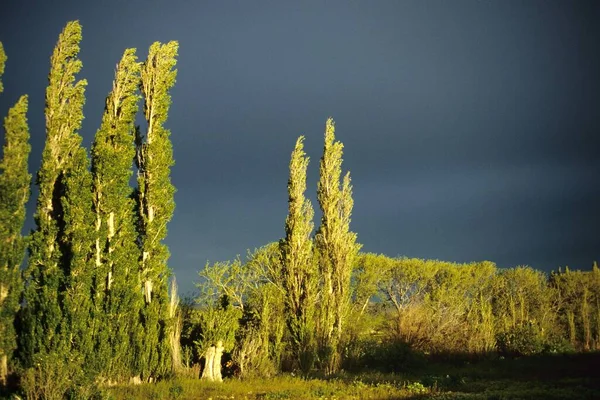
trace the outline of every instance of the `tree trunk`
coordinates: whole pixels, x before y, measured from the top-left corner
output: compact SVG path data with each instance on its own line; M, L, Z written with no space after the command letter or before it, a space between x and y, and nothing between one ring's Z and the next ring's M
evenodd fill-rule
M205 357L205 364L201 379L205 380L214 381L214 376L213 374L215 354L216 350L214 346L212 346L207 349Z
M218 341L217 346L212 346L207 349L205 357L206 360L204 369L202 375L201 379L211 381L218 382L222 382L221 366L221 362L222 354L224 349L222 341Z
M221 361L222 355L224 348L222 342L223 341L218 341L217 345L214 352L213 369L213 380L217 382L222 382L221 365Z

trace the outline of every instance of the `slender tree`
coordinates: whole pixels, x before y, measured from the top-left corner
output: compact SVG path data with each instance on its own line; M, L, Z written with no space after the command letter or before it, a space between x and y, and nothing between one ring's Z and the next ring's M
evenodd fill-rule
M23 330L21 334L22 354L26 366L33 366L37 361L46 366L57 365L63 358L71 366L77 365L73 360L78 360L85 338L74 338L84 326L86 321L73 320L90 311L82 308L87 301L86 265L89 251L84 239L89 237L86 225L90 223L88 214L91 204L87 155L81 147L81 137L78 133L83 119L85 80L76 81L75 75L81 70L82 62L77 58L81 36L81 27L78 21L68 23L61 33L51 58L51 68L46 95L46 143L37 177L39 189L35 219L37 227L32 235L28 265L24 274L26 281L24 292Z
M4 120L5 140L3 151L3 157L0 163L0 385L5 384L7 375L9 371L9 362L16 347L16 332L14 326L15 315L19 309L19 299L22 288L20 273L20 267L23 261L26 241L21 233L26 215L26 204L29 199L31 176L28 172L28 159L30 151L29 138L29 132L26 115L28 108L28 101L27 96L22 96L14 106L9 110L8 115ZM0 76L2 75L6 58L0 41ZM0 93L3 88L0 80Z
M350 231L351 212L353 207L352 189L348 172L340 183L343 146L341 142L335 140L335 128L333 119L329 118L326 123L324 147L323 155L320 162L320 179L318 183L317 196L322 213L321 224L316 235L315 240L319 256L319 266L323 282L321 294L319 328L319 342L322 363L326 373L333 373L338 370L341 360L341 351L340 347L344 325L350 309L350 280L354 259L360 248L356 241L356 234Z
M0 95L3 91L3 84L1 79L5 69L5 65L7 58L6 54L4 50L2 42L0 42ZM5 127L5 132L6 130L6 125Z
M133 191L129 183L135 155L135 116L138 110L140 75L140 67L134 49L126 49L116 69L112 92L107 97L101 126L96 134L92 149L94 231L94 276L93 281L94 323L92 327L96 341L97 354L95 360L97 367L105 377L115 380L122 380L138 373L135 369L135 349L140 347L132 333L139 330L139 314L142 302L138 271L139 250L136 244L136 239Z
M167 263L169 252L163 241L167 234L167 224L171 218L175 207L174 198L175 189L170 180L170 169L174 163L169 131L163 126L166 121L171 101L169 91L175 82L177 72L175 68L178 47L178 43L173 41L163 45L157 42L150 47L148 57L141 69L141 91L144 98L144 113L147 125L145 138L137 131L136 141L137 147L138 185L137 193L139 218L138 226L139 244L141 249L140 272L145 304L142 313L142 320L144 324L144 340L139 359L142 367L142 376L161 375L171 371L171 357L168 337L171 326L169 314L168 280L170 272Z
M1 78L3 74L5 69L5 65L7 58L2 42L0 42L0 77ZM0 94L1 93L3 92L3 84L1 80L0 78Z
M62 267L64 275L64 289L58 293L63 299L63 320L62 325L66 342L65 347L69 354L70 359L75 358L89 369L91 361L96 359L96 351L93 338L88 329L93 323L91 295L93 272L92 248L94 241L93 218L92 208L91 175L89 168L89 160L86 150L77 143L76 148L70 151L71 164L64 172L59 183L64 191L61 201L63 213L61 223L64 227L59 233L59 242L62 253ZM77 134L79 141L81 137Z
M305 198L306 182L306 174L309 158L305 156L303 141L305 137L301 136L297 141L291 156L288 186L288 215L286 219L285 229L286 237L280 241L280 254L282 263L282 283L285 293L285 304L288 328L291 334L293 350L298 360L301 370L306 373L310 371L314 364L316 352L315 329L316 285L318 272L313 261L313 246L311 238L314 212L310 200Z

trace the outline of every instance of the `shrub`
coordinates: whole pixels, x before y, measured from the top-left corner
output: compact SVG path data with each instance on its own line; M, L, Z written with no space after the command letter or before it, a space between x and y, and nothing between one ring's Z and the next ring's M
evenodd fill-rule
M79 363L57 357L46 356L38 359L34 366L25 370L21 378L21 387L27 399L62 399L66 398L75 400L80 399L100 399L105 397L105 395L94 381L93 376L85 374Z
M544 346L544 352L549 353L557 353L562 354L573 353L577 350L568 339L558 336L553 336L548 338Z
M538 354L543 352L545 348L545 341L541 330L538 325L531 322L528 322L515 327L506 332L499 333L496 338L499 352L506 355L521 356Z

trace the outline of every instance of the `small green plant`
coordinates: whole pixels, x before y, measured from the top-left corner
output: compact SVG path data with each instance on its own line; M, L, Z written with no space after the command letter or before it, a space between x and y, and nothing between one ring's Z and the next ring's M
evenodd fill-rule
M169 397L173 399L175 399L179 398L183 394L184 390L182 385L178 383L173 383L173 384L169 389Z
M430 391L429 390L429 389L419 382L413 382L406 385L406 390L410 392L412 394L424 394Z

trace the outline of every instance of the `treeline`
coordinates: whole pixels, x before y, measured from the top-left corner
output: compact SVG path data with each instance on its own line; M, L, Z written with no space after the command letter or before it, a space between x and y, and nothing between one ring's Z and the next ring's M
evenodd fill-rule
M170 169L173 163L170 133L164 126L171 102L169 91L175 82L178 42L152 44L145 62L138 62L135 49L126 49L116 68L112 91L107 96L101 126L97 131L89 156L79 132L82 126L86 81L76 78L83 65L78 56L81 37L81 25L76 20L65 25L52 54L45 100L46 141L36 181L39 191L34 219L36 227L28 237L21 237L31 180L27 167L30 148L26 96L21 97L4 120L5 138L0 179L0 386L11 385L16 378L27 398L91 398L95 385L136 381L150 381L171 374L174 368L172 345L176 302L169 298L168 285L170 271L167 265L168 250L163 243L174 208L174 188L170 181ZM134 125L141 98L143 102L144 128ZM0 44L0 75L4 70L6 56ZM136 161L137 186L132 188L129 183ZM28 252L27 266L20 271L26 248Z
M547 275L540 271L524 266L501 270L491 262L461 264L432 260L390 257L362 252L355 258L348 290L350 294L338 346L339 367L350 371L376 369L388 372L405 370L431 359L472 359L505 356L527 356L545 353L565 353L600 350L600 270L595 263L591 271L557 271ZM240 259L208 265L200 272L199 297L188 300L183 309L183 363L189 367L200 362L206 348L217 339L223 340L231 358L229 373L243 377L270 376L282 371L300 369L308 356L312 361L313 371L329 371L328 352L317 344L310 355L304 354L301 340L312 334L296 335L290 324L288 304L290 294L285 283L279 243L272 243L248 254L244 262ZM313 288L315 308L307 322L316 338L320 337L325 312L322 297L327 295L326 277L318 276Z

